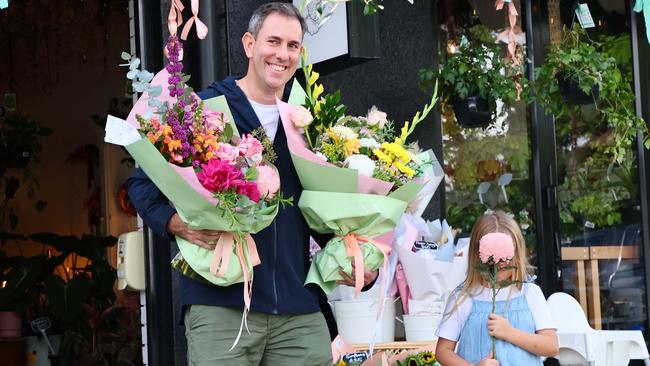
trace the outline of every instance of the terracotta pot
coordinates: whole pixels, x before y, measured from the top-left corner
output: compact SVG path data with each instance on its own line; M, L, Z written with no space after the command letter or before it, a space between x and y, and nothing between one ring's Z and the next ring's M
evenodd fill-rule
M22 331L22 320L21 316L17 313L12 311L0 311L0 337L5 339L10 338L20 338Z

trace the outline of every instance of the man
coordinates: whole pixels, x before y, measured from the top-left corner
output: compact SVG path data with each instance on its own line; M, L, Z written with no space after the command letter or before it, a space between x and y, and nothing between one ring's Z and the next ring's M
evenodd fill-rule
M188 348L188 361L190 365L331 365L330 339L326 323L320 310L317 289L307 288L303 285L308 268L309 230L298 208L294 206L281 208L273 224L254 236L262 263L255 267L251 311L248 315L249 334L244 332L236 347L228 352L239 330L243 307L242 284L219 287L182 276L180 281L181 295ZM293 75L300 58L305 24L297 9L289 3L268 3L259 7L252 15L248 30L241 39L249 63L246 75L238 80L231 76L198 94L203 100L224 94L240 133L248 133L261 126L272 141L278 158L275 163L281 177L283 195L298 201L302 189L291 161L283 128L279 120L276 98L288 97L287 83ZM213 249L220 232L204 230L192 230L182 221L161 193L142 171L138 170L127 182L130 197L145 223L153 230L172 239L176 235L207 249ZM377 276L377 271L365 274L365 284L371 283ZM353 279L346 276L344 283L354 285Z

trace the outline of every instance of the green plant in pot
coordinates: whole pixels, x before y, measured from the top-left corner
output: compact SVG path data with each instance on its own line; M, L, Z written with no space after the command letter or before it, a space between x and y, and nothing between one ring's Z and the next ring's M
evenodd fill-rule
M544 64L536 70L535 90L536 97L546 110L558 118L569 118L573 124L579 123L585 113L582 104L593 102L598 113L598 118L588 121L594 125L592 130L606 131L611 128L613 132L609 138L609 142L600 148L616 161L621 163L627 151L631 149L639 130L643 133L645 147L650 149L650 141L645 121L636 115L634 107L635 96L631 88L631 77L621 73L615 58L608 55L602 49L603 44L592 41L586 41L587 35L583 29L576 25L572 30L564 30L563 39L559 44L551 45Z
M522 96L527 96L527 80L511 62L503 59L501 49L496 45L475 41L470 42L463 38L458 48L454 48L454 52L447 55L446 59L439 69L420 69L420 76L423 86L429 85L435 80L439 80L441 99L440 107L443 113L451 108L454 112L456 119L461 126L467 128L486 127L498 117L504 114L505 110ZM501 111L497 111L497 101L501 101L504 105Z

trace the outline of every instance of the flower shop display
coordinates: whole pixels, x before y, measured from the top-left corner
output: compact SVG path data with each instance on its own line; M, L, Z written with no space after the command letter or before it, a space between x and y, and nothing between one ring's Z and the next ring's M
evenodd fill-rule
M291 204L291 199L285 199L280 192L280 177L272 163L275 155L263 130L257 130L251 135L239 136L224 96L201 101L186 84L189 77L182 73L183 67L181 62L182 44L173 31L166 45L166 54L169 59L168 65L154 77L146 71L138 70L139 60L128 54L121 55L131 69L126 76L134 80L134 89L143 93L125 121L109 117L106 129L106 141L124 145L142 169L175 207L180 217L190 228L223 231L212 251L190 243L179 237L175 237L181 254L173 260L172 265L186 275L195 276L215 285L224 286L242 282L245 308L242 319L242 329L250 306L254 266L261 264L252 235L269 226L278 212L279 204ZM238 343L241 329L233 347Z
M612 141L602 146L603 151L619 163L624 159L625 152L630 150L637 137L637 131L641 131L644 137L644 146L650 149L650 139L645 121L636 114L634 107L635 96L631 88L629 76L621 73L615 58L605 53L601 43L593 41L585 41L587 34L581 27L575 25L571 30L564 29L563 41L556 45L551 45L544 64L536 70L535 90L540 103L557 118L570 118L574 121L580 120L584 112L581 104L594 103L599 116L589 122L607 129L611 127L614 133L607 140Z
M363 269L374 271L381 266L386 267L390 246L373 239L393 230L410 202L417 198L425 207L434 192L425 197L417 197L426 185L437 186L442 177L442 171L432 169L437 162L431 151L419 152L415 145L406 144L406 139L427 115L437 100L435 91L430 103L400 130L400 136L394 136L393 124L383 112L373 109L364 117L345 116L345 106L340 104L340 92L323 95L324 87L317 83L318 75L306 61L303 53L302 63L307 81L305 91L295 82L288 104L277 101L293 162L304 190L298 205L311 228L320 233L336 233L335 237L315 257L305 283L317 283L327 294L337 286L336 281L342 279L339 269L351 275L353 261L356 272L355 290L358 295L363 285Z

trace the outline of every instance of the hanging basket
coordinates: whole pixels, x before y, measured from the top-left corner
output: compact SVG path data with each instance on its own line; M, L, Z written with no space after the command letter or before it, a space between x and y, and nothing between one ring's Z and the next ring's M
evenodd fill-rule
M477 96L470 96L463 100L454 98L452 102L454 112L459 125L465 128L483 128L489 125L492 117L492 111L490 110L488 102L484 98Z
M594 85L590 94L585 93L579 86L578 82L572 79L567 79L564 72L558 72L555 76L558 83L559 90L565 103L576 105L585 105L594 103L594 98L598 95L599 91L598 85Z

